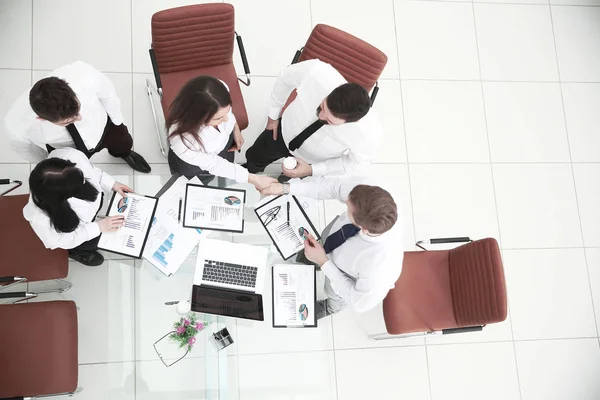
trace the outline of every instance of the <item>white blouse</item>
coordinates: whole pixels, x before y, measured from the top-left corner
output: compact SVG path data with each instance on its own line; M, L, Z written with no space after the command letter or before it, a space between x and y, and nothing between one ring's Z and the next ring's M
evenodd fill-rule
M220 152L225 149L236 123L235 117L231 109L227 115L228 121L220 123L217 127L209 126L205 126L200 129L198 134L202 141L202 146L198 143L192 135L188 133L181 136L175 136L170 139L170 146L172 151L181 159L187 163L196 166L214 175L231 179L244 183L248 181L248 171L240 165L230 162L219 156ZM169 133L176 129L176 124L171 129Z
M100 207L103 191L111 191L115 181L112 177L98 168L94 167L84 154L76 149L65 148L55 150L50 153L49 157L61 158L75 163L77 168L83 172L84 177L100 192L94 202L73 198L68 199L68 203L80 219L80 223L74 231L69 233L59 232L55 229L46 213L35 205L31 197L23 210L23 214L26 220L30 222L32 228L47 248L52 249L60 248L71 249L100 235L100 226L93 221Z

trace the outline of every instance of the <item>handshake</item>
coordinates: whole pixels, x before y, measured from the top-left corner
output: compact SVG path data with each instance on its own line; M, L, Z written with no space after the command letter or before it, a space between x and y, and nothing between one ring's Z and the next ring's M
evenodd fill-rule
M272 177L261 175L256 175L251 173L249 176L248 182L254 185L256 189L264 196L271 195L279 195L283 194L283 188L282 184L278 183L278 180ZM287 157L282 167L282 171L284 175L290 178L301 178L312 175L312 166L302 159L294 157ZM287 168L291 165L287 162L296 160L296 165L292 168Z

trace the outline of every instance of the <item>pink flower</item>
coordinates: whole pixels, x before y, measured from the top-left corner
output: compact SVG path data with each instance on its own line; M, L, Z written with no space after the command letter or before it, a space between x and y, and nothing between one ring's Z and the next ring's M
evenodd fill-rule
M193 346L195 344L196 340L196 338L195 337L191 337L188 341L189 346Z
M181 335L185 333L186 329L184 326L179 326L176 331L177 333L177 334Z
M190 324L190 320L186 318L186 319L183 320L183 322L185 326L189 326Z
M195 327L196 331L200 331L201 330L204 328L204 324L201 322L197 322Z

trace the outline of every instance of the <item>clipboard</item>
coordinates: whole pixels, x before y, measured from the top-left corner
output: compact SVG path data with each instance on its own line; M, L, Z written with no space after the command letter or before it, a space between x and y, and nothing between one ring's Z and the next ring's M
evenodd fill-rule
M302 321L297 321L297 323L276 324L275 313L275 275L278 265L274 265L271 269L272 277L271 295L272 303L272 328L316 328L318 325L318 321L316 317L317 289L316 291L316 267L313 265L303 265L303 267L312 268L312 287L314 295L312 298L312 304L307 305L302 303L298 308L298 315L302 312L314 313L314 324L308 324ZM300 306L304 306L304 310L300 310ZM287 264L291 267L295 266L292 264Z
M246 200L246 190L230 188L224 188L188 183L186 186L185 198L183 211L182 226L186 228L193 228L204 229L213 231L217 231L239 233L244 233L244 218L243 213ZM195 187L207 190L213 190L239 194L240 198L235 199L241 202L241 212L242 214L241 229L227 229L211 226L207 224L192 225L187 217L188 215L189 202L188 200L190 187ZM223 199L225 205L227 205L227 199L233 196L228 196Z
M99 246L99 249L113 253L125 256L134 258L141 259L148 239L149 234L157 207L158 203L158 199L155 197L144 195L137 195L143 197L153 199L154 203L151 215L150 216L150 221L147 226L145 231L142 245L138 253L135 255L125 253L114 250L103 248ZM106 216L108 217L113 204L117 193L114 191L108 206ZM101 236L105 234L102 232Z
M280 247L273 236L270 231L261 217L262 213L261 211L270 207L269 205L283 197L283 194L275 197L269 201L257 207L254 211L259 220L261 224L265 229L271 240L279 253L284 260L288 260L299 252L299 250L286 257L283 253ZM303 217L308 223L316 240L320 240L321 236L304 210L297 198L293 195L286 195L293 199L296 206L301 212Z

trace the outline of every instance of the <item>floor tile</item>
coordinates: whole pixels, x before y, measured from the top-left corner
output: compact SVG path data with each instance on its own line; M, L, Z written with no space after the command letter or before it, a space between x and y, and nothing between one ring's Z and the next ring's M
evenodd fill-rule
M361 350L342 350L335 353L336 372L338 384L339 399L349 400L372 399L389 400L393 399L430 400L426 354L424 345L415 347Z
M122 363L96 364L79 365L79 373L78 386L84 390L76 396L86 400L135 400L135 364L132 362L124 362ZM60 400L72 399L72 397L66 396L60 396L55 399Z
M555 5L563 5L567 6L574 5L583 5L594 6L598 6L600 5L600 1L596 0L550 0L550 4Z
M600 390L600 382L597 378L600 373L600 351L598 339L588 339L515 342L518 369L522 400L587 400L596 398Z
M31 75L30 71L20 70L0 70L0 85L3 89L2 96L0 96L0 124L2 134L0 136L0 162L5 163L27 163L30 162L22 158L12 149L8 143L4 119L9 111L20 96L25 95L31 89Z
M398 41L398 49L400 64L401 79L479 79L479 69L477 57L477 50L472 8L472 4L464 3L434 2L423 1L395 1L395 7Z
M482 79L487 80L532 81L556 81L558 76L553 38L552 26L549 8L531 5L487 4L479 4L475 3L474 6Z
M478 0L475 2L480 3L491 3L512 4L519 4L540 5L548 5L548 0Z
M383 78L398 79L398 64L393 6L392 1L377 1L373 3L369 3L359 0L339 0L321 1L311 0L312 26L320 23L329 25L347 32L369 43L387 55L388 61L382 74Z
M561 81L589 82L600 82L600 33L597 28L600 21L600 8L594 7L566 7L554 6L551 7Z
M405 163L407 159L403 117L402 110L402 94L400 88L400 81L396 80L382 80L378 83L380 89L376 98L373 108L379 118L384 134L379 150L373 161L375 163Z
M99 267L87 267L75 262L69 262L69 273L66 280L74 285L70 290L61 294L49 294L41 295L33 301L45 301L57 299L73 300L78 305L79 350L79 364L130 361L134 360L134 322L133 269L133 260L107 261ZM51 282L29 283L29 290L34 291L45 288L57 288L56 284Z
M12 180L10 181L18 180L22 181L22 186L19 188L11 192L9 195L29 194L29 186L30 164L0 164L0 179L4 179L8 178ZM3 185L0 188L2 192L14 186L14 185L7 186Z
M595 315L596 321L597 332L600 333L600 330L598 330L598 325L600 322L600 248L585 248L587 265L588 271L594 306Z
M483 392L487 400L520 400L519 387L513 345L510 341L503 343L490 343L480 344L428 346L427 351L430 375L432 398L436 399L453 398L472 400L480 399Z
M239 382L240 398L244 400L266 400L279 399L310 400L337 400L336 394L335 373L335 364L333 352L329 351L315 352L291 353L256 355L244 355L239 357Z
M236 20L235 29L242 38L250 69L252 75L267 76L278 76L280 70L289 65L294 57L296 51L304 45L311 32L310 0L304 0L291 2L285 7L280 6L281 3L276 0L262 0L250 2L239 0L230 0L226 3L231 3L235 8ZM233 58L237 75L243 75L244 71L237 43ZM285 34L278 35L273 32L285 32ZM295 18L290 18L291 14Z
M549 249L547 250L504 250L503 255L511 315L514 340L589 337L597 336L594 313L587 272L584 249Z
M0 60L0 68L4 68L27 69L31 68L31 62L32 46L31 42L32 30L32 4L30 1L12 0L5 0L0 3L0 53L2 57Z
M565 126L560 86L558 83L529 83L485 82L484 87L484 96L492 162L570 162L568 141Z
M191 358L187 357L168 368L160 361L140 361L136 363L136 400L142 400L165 399L174 400L195 399L206 398L206 383L205 376L206 372L205 368L206 364L204 358Z
M109 0L102 2L95 2L71 0L58 0L52 2L33 0L33 69L48 69L52 70L78 60L87 62L102 71L109 72L131 72L131 24L130 3L118 0Z
M133 44L132 50L133 72L138 73L152 73L152 68L148 52L152 42L151 35L151 19L153 14L159 11L176 7L204 3L223 2L216 0L131 0L131 41Z
M346 349L390 347L406 346L425 345L424 337L401 338L382 340L371 340L368 336L387 332L383 318L383 313L382 306L380 303L377 307L364 313L357 313L350 309L345 310L332 316L334 340L334 346L336 350Z
M510 308L507 317L504 321L486 325L481 331L457 333L457 334L436 335L428 336L426 339L426 345L452 344L471 343L500 342L511 341L513 338L511 324Z
M497 164L493 166L498 215L503 248L509 249L526 248L545 248L580 247L582 243L571 165L566 164Z
M600 247L600 210L598 210L598 205L600 201L600 163L595 164L573 164L573 169L575 180L580 217L583 235L583 241L585 246L590 247Z
M597 111L600 107L600 84L594 83L562 83L562 90L565 114L571 157L573 162L600 162L600 137L597 133L597 128L600 124L600 115Z
M412 164L410 168L410 173L415 223L416 240L444 237L455 237L468 236L473 239L488 237L498 238L498 231L496 211L494 200L493 181L489 164L426 164L420 165Z
M410 162L489 162L488 146L481 86L480 82L403 81L402 86L403 94L408 153Z

